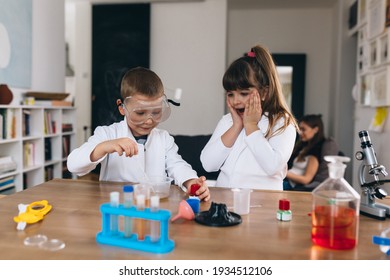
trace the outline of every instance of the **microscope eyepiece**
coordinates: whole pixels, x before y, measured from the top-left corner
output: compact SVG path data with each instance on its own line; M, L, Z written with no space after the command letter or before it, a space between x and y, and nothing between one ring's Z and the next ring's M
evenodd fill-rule
M376 166L377 165L377 161L374 149L369 135L367 131L365 130L359 132L359 136L361 141L361 147L364 154L364 158L366 159L366 163L372 167Z
M370 138L367 131L365 130L359 132L359 137L361 141L361 148L363 149L372 147L371 139Z

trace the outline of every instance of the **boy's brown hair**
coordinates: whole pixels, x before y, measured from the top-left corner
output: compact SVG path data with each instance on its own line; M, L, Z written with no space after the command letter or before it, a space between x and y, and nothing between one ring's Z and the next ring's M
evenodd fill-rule
M151 97L157 96L164 93L164 89L163 84L161 80L156 73L150 70L143 67L137 67L131 69L126 72L122 79L121 86L121 96L123 100L127 97L131 96L135 94L140 94Z

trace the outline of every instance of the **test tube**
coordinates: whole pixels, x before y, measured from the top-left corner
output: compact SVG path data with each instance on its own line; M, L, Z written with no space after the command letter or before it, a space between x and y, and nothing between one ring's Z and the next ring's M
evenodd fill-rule
M138 240L144 240L145 236L145 220L140 218L139 218L137 219L136 220L136 227L138 238ZM141 194L140 194L136 196L137 210L142 211L145 209L145 195Z
M129 208L132 207L133 201L133 193L134 189L133 186L129 185L123 187L124 197L124 206L125 208ZM124 219L124 236L126 237L130 237L132 233L132 218L128 216L125 216Z
M159 237L159 221L153 220L151 222L151 241L154 242L158 241ZM159 203L160 199L158 195L155 195L151 197L151 209L150 207L151 212L155 212L159 211Z
M118 234L118 215L111 214L110 224L110 228L111 234L115 235ZM118 207L119 205L119 192L111 192L110 195L110 206L113 207Z

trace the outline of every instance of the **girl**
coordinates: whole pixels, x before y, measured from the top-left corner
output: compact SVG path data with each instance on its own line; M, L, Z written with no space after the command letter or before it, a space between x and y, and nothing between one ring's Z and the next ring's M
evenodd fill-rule
M283 190L283 180L286 176L288 159L290 158L294 145L298 126L285 101L274 62L270 53L265 47L258 45L251 49L246 55L234 61L225 72L223 79L223 86L226 91L226 102L230 113L221 118L211 138L204 148L201 154L201 161L205 170L209 172L220 170L215 186L235 188L268 189Z

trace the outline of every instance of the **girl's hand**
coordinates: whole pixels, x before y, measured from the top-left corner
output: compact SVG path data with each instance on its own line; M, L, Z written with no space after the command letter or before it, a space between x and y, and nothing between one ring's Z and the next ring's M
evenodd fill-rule
M248 135L254 131L254 130L258 130L258 122L260 121L262 114L262 109L260 100L260 96L258 92L259 91L254 91L251 95L249 100L246 104L245 109L243 120L243 124L246 130L247 134Z
M238 129L240 132L243 127L243 121L241 117L240 117L236 111L231 105L229 102L228 98L226 101L227 105L228 108L231 114L233 121L233 126L234 126Z

